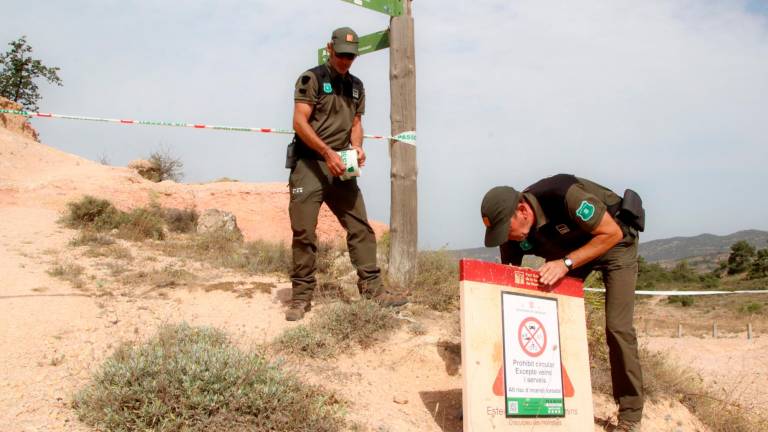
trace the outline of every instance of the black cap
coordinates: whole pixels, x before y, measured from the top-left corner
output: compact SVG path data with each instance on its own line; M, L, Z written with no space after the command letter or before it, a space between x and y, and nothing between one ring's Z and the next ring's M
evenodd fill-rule
M491 189L485 194L481 206L481 213L483 221L486 226L485 247L494 247L499 246L507 241L510 227L510 220L516 209L520 199L520 193L513 188L508 186L499 186Z

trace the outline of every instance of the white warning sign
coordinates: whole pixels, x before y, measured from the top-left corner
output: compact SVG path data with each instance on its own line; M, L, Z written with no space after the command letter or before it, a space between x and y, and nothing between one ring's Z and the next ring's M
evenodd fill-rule
M503 351L506 417L565 417L557 298L539 297L509 292L502 292Z

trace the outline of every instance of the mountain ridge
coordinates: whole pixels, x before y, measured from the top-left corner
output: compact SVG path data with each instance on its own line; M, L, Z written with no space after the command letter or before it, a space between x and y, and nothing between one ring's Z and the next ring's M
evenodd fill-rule
M759 249L768 247L768 231L753 229L745 229L726 235L718 235L707 233L691 236L679 236L648 241L640 243L638 253L649 262L663 262L702 257L710 257L715 258L721 255L730 253L730 246L738 241L744 240ZM487 248L481 247L453 250L449 251L459 258L473 258L488 261L498 261L498 248Z

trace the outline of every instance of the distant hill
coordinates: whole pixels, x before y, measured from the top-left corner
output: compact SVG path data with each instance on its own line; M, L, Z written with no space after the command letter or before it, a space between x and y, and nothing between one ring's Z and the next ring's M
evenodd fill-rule
M768 232L757 230L743 230L724 236L720 236L709 234L705 234L689 237L676 237L645 242L641 242L639 248L639 254L649 262L671 263L685 258L695 262L702 261L708 261L712 262L727 256L730 251L730 246L738 241L745 240L757 248L768 248ZM482 248L473 248L450 251L459 258L471 258L494 262L498 260L498 248Z
M491 262L499 262L499 247L489 248L481 247L479 248L464 249L454 250L449 251L454 254L458 259L465 258L477 259Z
M757 230L743 230L724 236L720 236L709 234L703 234L691 237L678 237L642 242L639 247L639 254L649 262L671 261L695 257L726 255L730 252L730 246L738 241L745 240L757 248L768 248L768 232Z

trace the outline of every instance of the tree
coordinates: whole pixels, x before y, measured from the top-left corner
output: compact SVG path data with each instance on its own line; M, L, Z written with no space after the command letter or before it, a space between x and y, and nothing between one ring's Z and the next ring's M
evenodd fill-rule
M156 168L156 178L150 180L158 182L166 180L180 181L183 176L183 162L178 158L172 155L167 148L161 148L161 149L152 153L149 158L149 162Z
M757 253L756 257L752 263L749 270L748 277L750 279L757 279L761 278L768 277L768 249L759 249Z
M32 111L38 111L37 102L41 99L35 79L42 77L46 79L49 83L61 86L62 82L57 73L60 69L56 67L48 67L42 64L41 60L31 58L32 47L27 44L26 36L22 36L18 40L10 42L11 49L0 55L0 96L4 97L20 104L26 109Z
M746 241L742 240L735 243L731 246L731 252L728 259L728 274L731 275L742 273L748 270L755 255L755 248Z

